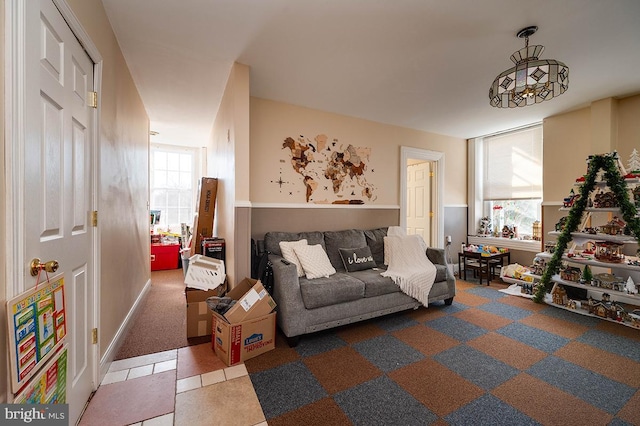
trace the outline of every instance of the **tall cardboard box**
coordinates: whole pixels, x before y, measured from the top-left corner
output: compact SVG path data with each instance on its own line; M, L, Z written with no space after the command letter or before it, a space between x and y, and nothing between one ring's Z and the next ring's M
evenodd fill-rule
M194 220L193 232L190 255L198 254L202 254L202 237L211 237L213 234L213 229L217 191L218 180L216 178L202 177L199 183L199 190L196 204L197 208L197 213Z
M271 311L277 306L263 286L261 282L246 278L226 294L238 302L223 315L213 311L212 318L212 348L218 357L229 366L237 364L266 352L275 348L275 341L276 313Z

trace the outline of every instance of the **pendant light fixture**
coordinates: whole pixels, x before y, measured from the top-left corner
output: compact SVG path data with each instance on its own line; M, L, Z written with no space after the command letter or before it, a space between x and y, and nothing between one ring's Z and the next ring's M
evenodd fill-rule
M542 60L538 58L544 49L543 45L535 45L529 46L529 37L538 30L538 26L530 26L518 31L517 37L525 39L525 47L512 54L510 59L514 62L515 66L503 72L493 81L489 93L489 97L491 106L502 108L510 108L521 107L545 101L562 94L568 89L569 77L569 68L563 63L554 59Z

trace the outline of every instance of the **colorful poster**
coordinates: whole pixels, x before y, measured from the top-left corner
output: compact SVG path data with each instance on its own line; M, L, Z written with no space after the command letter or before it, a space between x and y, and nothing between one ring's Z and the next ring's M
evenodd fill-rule
M16 397L14 403L17 404L61 404L66 403L66 389L67 349L65 344L62 349L55 354L49 361L44 368L42 368L22 390Z
M16 297L8 302L7 307L11 356L12 389L14 393L18 391L54 353L61 346L66 335L66 317L64 291L64 278L61 276L42 284Z

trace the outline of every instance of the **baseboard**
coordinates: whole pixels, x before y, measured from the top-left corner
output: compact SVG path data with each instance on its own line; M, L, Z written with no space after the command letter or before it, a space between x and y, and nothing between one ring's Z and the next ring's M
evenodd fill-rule
M122 344L133 323L133 320L138 312L147 293L151 286L151 280L149 279L144 287L119 328L100 361L99 380L98 384L102 381Z

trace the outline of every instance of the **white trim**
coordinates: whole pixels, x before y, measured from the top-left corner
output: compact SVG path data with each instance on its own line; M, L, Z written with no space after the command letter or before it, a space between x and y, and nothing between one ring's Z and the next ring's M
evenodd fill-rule
M143 306L143 302L147 293L151 287L151 279L149 279L140 293L118 329L114 337L109 345L106 349L104 354L100 361L99 370L99 378L98 383L100 383L106 374L117 353L125 339L132 326L139 309Z
M476 232L479 221L483 214L482 197L482 188L483 172L482 174L483 163L477 159L482 158L482 138L468 139L468 157L467 161L468 167L468 215L467 232Z
M250 201L244 200L236 200L234 203L234 207L237 208L250 208L252 207L252 203Z
M20 266L24 264L23 243L20 232L24 228L23 209L23 199L20 195L20 189L23 185L21 164L24 154L24 128L25 92L24 88L25 72L25 13L26 3L7 0L4 6L5 23L4 46L5 55L4 68L5 75L4 82L4 114L5 128L4 132L5 204L5 274L4 278L5 286L4 300L10 300L24 288L24 275ZM13 402L13 394L9 391L11 387L10 373L5 380L1 399L9 403ZM10 372L9 357L6 358L6 371Z
M52 0L67 23L67 24L82 46L88 54L95 64L101 63L103 59L97 48L70 7L67 3L67 0Z
M447 208L467 208L468 206L468 204L445 204L444 207Z
M383 209L396 210L400 209L400 205L385 205L363 204L345 205L347 204L305 204L283 203L251 203L251 207L256 208L278 208L322 209Z
M436 178L435 191L432 191L432 201L433 201L436 220L432 222L432 229L433 241L435 241L434 247L444 248L444 205L443 201L444 191L445 161L445 154L441 152L427 150L416 148L401 146L400 179L400 227L406 229L406 225L407 183L407 172L406 167L408 159L417 159L436 162Z
M481 237L473 235L468 235L468 240L469 244L480 245L490 245L523 251L538 253L542 251L542 245L540 241L530 240L522 240L493 237Z
M542 202L541 205L543 207L554 206L558 206L562 207L564 206L564 202L562 201L544 201L546 202Z

